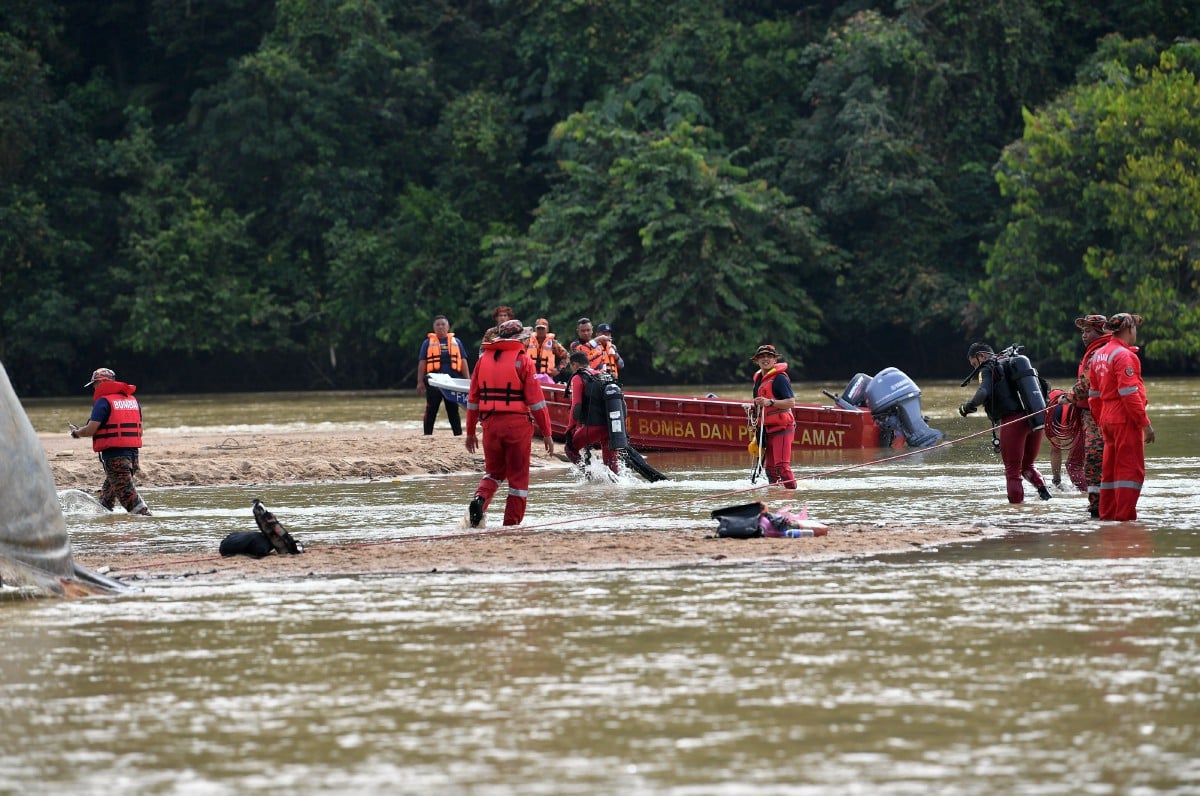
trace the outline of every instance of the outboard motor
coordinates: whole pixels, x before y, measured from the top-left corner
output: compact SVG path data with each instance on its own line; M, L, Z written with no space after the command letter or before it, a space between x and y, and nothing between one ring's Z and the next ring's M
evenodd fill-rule
M856 410L866 405L866 389L871 380L869 375L859 372L849 382L840 397L835 397L835 403L842 408Z
M881 443L889 446L897 433L901 433L910 447L925 447L936 443L945 437L943 432L930 428L921 413L920 390L906 374L893 366L880 371L865 387L866 404L880 430L889 433L887 440L881 439Z
M610 382L604 386L604 404L608 421L609 437L609 447L613 450L624 450L629 447L629 443L626 429L626 410L621 387L617 384Z

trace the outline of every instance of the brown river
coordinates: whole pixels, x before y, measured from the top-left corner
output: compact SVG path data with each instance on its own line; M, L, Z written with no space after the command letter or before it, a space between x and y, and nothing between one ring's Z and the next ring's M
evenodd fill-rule
M1200 380L1165 380L1148 384L1158 442L1150 446L1140 523L1087 521L1084 496L1067 492L1012 508L1004 502L1002 469L987 437L851 470L843 469L889 452L808 453L794 460L804 502L825 521L1003 523L1017 532L909 554L804 563L525 573L431 573L397 576L321 576L214 583L175 578L115 598L0 602L0 711L6 736L0 759L0 794L128 793L149 794L892 794L1197 794L1200 783ZM390 539L429 532L433 518L457 514L477 472L376 481L267 486L254 489L305 541ZM743 458L657 454L652 461L671 481L582 482L562 470L535 473L529 521L579 515L563 532L588 533L589 506L628 512L605 526L671 529L706 519L708 507L639 515L637 511L751 483ZM63 501L72 543L85 552L107 544L179 551L197 536L244 530L247 487L149 488L156 521L143 523ZM327 397L238 396L232 411L208 396L155 401L155 426L244 428L387 422L419 426L422 402L409 393L364 394L330 407ZM953 412L967 391L942 381L922 385L925 414L953 440L987 427ZM30 402L35 428L58 428L69 400ZM820 402L819 385L800 383L796 394Z

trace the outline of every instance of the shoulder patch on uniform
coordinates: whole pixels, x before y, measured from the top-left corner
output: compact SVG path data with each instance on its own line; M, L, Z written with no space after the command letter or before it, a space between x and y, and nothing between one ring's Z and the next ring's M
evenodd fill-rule
M1127 367L1124 372L1126 376L1132 376L1134 371L1132 367Z

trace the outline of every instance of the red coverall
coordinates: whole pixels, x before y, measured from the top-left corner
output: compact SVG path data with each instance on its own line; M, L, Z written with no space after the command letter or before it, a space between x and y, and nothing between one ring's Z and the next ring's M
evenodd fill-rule
M551 437L550 417L534 364L525 351L524 343L516 339L497 339L482 346L483 353L472 376L467 405L466 432L469 438L475 435L477 423L483 422L483 447L486 473L476 490L476 495L483 498L485 511L504 480L509 484L502 525L519 525L523 520L527 504L534 421L545 440Z
M796 489L797 482L790 465L795 432L795 418L791 409L775 409L767 408L764 414L764 438L762 442L765 470L770 484L778 484L787 489ZM792 397L789 380L785 374L789 364L777 361L765 375L760 371L754 375L754 396L768 398ZM789 385L786 396L776 395L775 384L778 378Z
M1093 401L1093 412L1098 418L1104 442L1099 506L1100 520L1132 521L1137 519L1136 505L1145 479L1144 429L1151 425L1146 412L1147 399L1136 348L1115 337L1094 356L1092 365L1093 387L1099 387L1100 410L1097 415ZM1099 369L1099 384L1094 383Z
M1089 344L1080 362L1077 373L1077 381L1069 393L1071 403L1080 414L1080 420L1083 428L1085 452L1084 463L1084 471L1087 487L1089 511L1093 516L1098 516L1099 494L1102 475L1102 462L1103 440L1099 425L1099 419L1091 405L1091 398L1099 395L1092 367L1093 357L1112 340L1111 333L1104 333Z

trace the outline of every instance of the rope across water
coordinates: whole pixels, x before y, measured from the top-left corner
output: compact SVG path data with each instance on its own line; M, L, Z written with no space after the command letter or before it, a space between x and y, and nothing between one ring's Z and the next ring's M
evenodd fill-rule
M646 507L607 512L583 517L560 518L537 523L466 531L453 533L427 534L394 539L320 546L321 548L345 549L364 548L422 542L485 537L489 536L530 534L538 531L584 520L592 521L662 510L704 501L721 499L750 493L773 486L772 484L761 484L748 487L677 500ZM991 434L995 428L1026 421L1040 412L1032 412L1024 416L951 440L929 447L912 449L893 455L797 477L801 481L815 480L869 467L952 446L985 434ZM172 563L200 563L221 560L222 556L211 556ZM126 570L142 569L156 565L152 563L122 568Z

